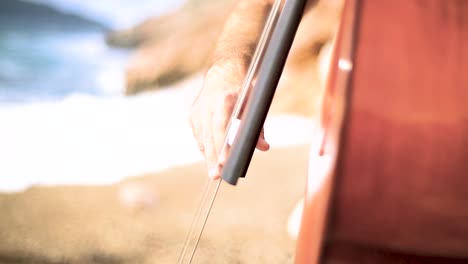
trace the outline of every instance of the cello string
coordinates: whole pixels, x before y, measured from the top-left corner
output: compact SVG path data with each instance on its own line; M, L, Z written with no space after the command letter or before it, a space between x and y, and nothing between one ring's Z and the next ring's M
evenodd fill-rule
M197 235L195 237L194 244L190 253L188 256L188 262L186 262L190 264L192 262L194 255L199 243L201 236L202 233L205 227L208 217L213 205L218 191L222 181L221 179L217 179L217 180L212 179L210 180L212 183L216 182L215 184L211 184L209 185L214 186L213 191L208 192L213 194L209 200L210 201L207 208L205 213L204 214L202 210L200 213L205 216L203 217L203 221Z
M186 253L189 247L189 244L192 239L195 228L194 228L196 224L201 216L201 212L203 208L203 204L205 204L209 193L210 193L210 189L213 182L213 180L212 179L208 179L207 183L205 184L199 204L199 205L195 213L195 216L192 221L189 231L186 236L181 253L179 255L177 263L179 264L186 263L191 263L183 260L186 258Z
M276 0L273 5L266 21L264 29L260 37L257 47L255 51L239 96L230 119L228 126L228 132L226 136L222 147L220 153L224 153L229 147L230 136L237 131L232 131L235 120L239 120L243 105L244 105L253 80L256 74L272 31L280 12L279 11L283 0ZM221 179L213 179L209 178L205 186L199 206L196 212L188 233L184 241L183 247L177 262L179 264L191 263L199 242L210 212L222 181Z

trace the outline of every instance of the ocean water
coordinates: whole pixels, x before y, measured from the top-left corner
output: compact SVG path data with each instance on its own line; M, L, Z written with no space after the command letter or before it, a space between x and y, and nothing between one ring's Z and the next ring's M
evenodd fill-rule
M0 104L26 103L36 101L53 101L63 99L73 94L85 94L99 96L113 96L122 94L124 87L124 69L128 56L128 51L114 50L109 48L104 44L102 32L59 32L55 33L43 32L28 32L0 31Z
M198 76L166 89L131 97L123 96L125 67L130 51L112 49L104 44L104 33L108 28L138 20L137 18L119 18L118 11L124 14L131 1L110 1L40 0L63 10L75 10L78 15L86 14L86 21L76 17L47 14L47 19L16 14L0 15L0 192L20 191L34 185L81 184L108 184L117 182L127 177L153 172L202 160L187 122L190 105L197 91L202 86L202 77ZM274 116L268 118L265 129L267 138L273 147L309 143L312 129L310 120L293 116ZM161 4L159 11L170 8L159 1L152 1L156 6ZM104 15L95 10L115 10ZM15 4L14 0L3 0Z
M0 104L28 103L34 101L47 101L60 100L72 94L78 93L98 96L117 95L122 94L124 86L123 75L129 52L108 47L105 42L105 32L109 30L107 26L102 24L73 15L61 13L45 6L37 5L15 0L3 0L0 4Z
M99 22L112 28L123 28L132 26L148 17L160 15L171 11L183 4L185 0L172 0L168 1L162 0L140 0L136 1L128 0L104 0L94 1L72 0L25 0L28 2L44 4L55 8L66 13L76 14L90 20Z

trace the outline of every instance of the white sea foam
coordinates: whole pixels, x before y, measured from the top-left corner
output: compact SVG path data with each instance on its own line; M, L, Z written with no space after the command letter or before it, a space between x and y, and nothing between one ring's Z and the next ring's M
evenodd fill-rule
M197 77L176 87L132 97L113 97L109 98L74 95L62 101L52 102L39 102L22 105L0 105L0 191L18 191L33 185L82 184L105 184L114 183L126 177L162 170L174 166L188 164L202 160L187 121L189 108L196 91L201 86L201 78ZM268 118L265 127L266 137L273 147L302 144L310 141L312 125L308 119L295 116L273 116Z

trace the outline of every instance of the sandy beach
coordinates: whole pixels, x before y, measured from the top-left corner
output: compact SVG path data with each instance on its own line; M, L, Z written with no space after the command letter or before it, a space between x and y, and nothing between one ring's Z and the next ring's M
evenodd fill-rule
M22 193L0 194L0 263L175 263L185 235L191 222L202 188L206 181L204 164L197 164L171 169L158 173L134 177L114 185L100 186L78 186L32 187ZM293 259L294 243L287 234L286 228L288 215L304 191L308 147L304 145L299 147L275 148L266 153L256 152L247 177L236 186L222 185L197 253L194 263L288 263Z

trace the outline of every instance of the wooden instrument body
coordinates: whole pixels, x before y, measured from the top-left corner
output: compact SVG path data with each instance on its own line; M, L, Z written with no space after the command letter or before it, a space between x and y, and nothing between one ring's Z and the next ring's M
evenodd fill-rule
M296 263L316 263L322 254L322 263L337 260L353 263L382 263L409 259L426 263L450 263L449 258L468 258L468 0L348 0L344 9L342 23L335 45L323 107L322 122L318 133L324 152L320 156L317 147L311 163L320 169L312 168L309 177L301 228L297 242ZM352 247L360 250L346 250Z

